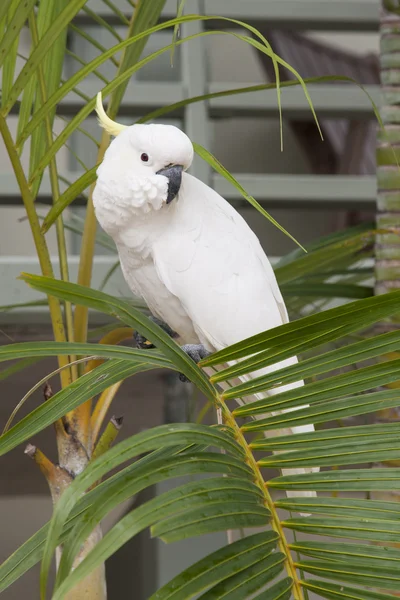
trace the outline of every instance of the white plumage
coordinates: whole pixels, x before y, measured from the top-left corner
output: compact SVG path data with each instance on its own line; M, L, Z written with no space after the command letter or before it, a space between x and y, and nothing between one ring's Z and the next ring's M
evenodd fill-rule
M97 172L98 178L93 197L97 217L102 227L115 241L125 279L133 293L143 298L154 315L167 323L179 336L180 343L201 343L210 351L219 350L234 343L288 321L286 308L272 268L257 238L244 220L231 205L212 189L188 173L183 171L179 194L167 204L169 180L158 172L172 165L181 165L184 171L190 166L193 156L193 147L188 137L176 127L161 125L134 125L126 128L114 123L111 127L99 101L98 110L101 124L117 137L112 141ZM297 357L293 357L271 367L258 371L259 375L297 362ZM301 386L304 382L296 382L268 392L270 394ZM293 427L289 432L295 433L314 430L312 425ZM318 469L285 469L285 474L314 471Z

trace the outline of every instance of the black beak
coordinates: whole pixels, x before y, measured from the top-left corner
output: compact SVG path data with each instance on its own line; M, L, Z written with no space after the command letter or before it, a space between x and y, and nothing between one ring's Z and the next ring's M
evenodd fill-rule
M166 176L169 182L168 185L168 193L166 203L169 204L177 195L179 191L181 186L183 167L180 165L172 165L158 171L156 175L161 175Z

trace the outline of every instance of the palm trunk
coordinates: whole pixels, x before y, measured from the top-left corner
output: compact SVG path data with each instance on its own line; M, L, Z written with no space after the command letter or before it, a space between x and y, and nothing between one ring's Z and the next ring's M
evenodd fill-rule
M30 444L26 448L25 453L35 461L44 475L48 483L53 503L57 502L65 490L72 482L75 477L87 466L88 460L86 452L73 436L68 435L61 424L57 423L56 431L60 460L59 466L54 464L38 449ZM107 596L105 572L105 565L102 564L79 583L65 596L64 600L106 600ZM73 569L83 560L102 538L101 526L97 525L83 545L73 564ZM62 554L62 548L58 547L56 554L56 564L57 570Z
M400 287L400 170L399 166L400 148L400 16L389 12L383 8L381 23L381 50L380 54L382 99L381 114L385 127L386 132L380 131L378 135L377 150L377 182L378 186L377 205L377 229L387 231L378 235L375 249L376 269L376 294L382 294ZM390 8L394 0L384 0L384 7ZM398 316L392 324L393 328L398 326Z
M399 7L394 0L383 0L381 18L380 37L381 103L380 112L386 131L379 131L377 142L377 205L376 222L378 231L375 248L375 274L376 278L375 293L382 294L400 288L400 169L399 165L400 149L400 16L391 11ZM400 407L379 412L377 417L379 421L387 422L400 420ZM400 309L399 314L387 321L381 326L387 331L398 329L400 324ZM379 494L379 498L393 500L393 494ZM378 466L399 466L397 461ZM389 387L400 387L399 381Z
M60 464L57 468L58 475L55 486L48 477L48 481L54 505L58 500L66 488L70 485L74 478L84 470L89 461L88 455L86 450L74 434L67 434L62 426L56 428L57 441ZM107 600L105 569L104 563L93 571L84 579L80 582L65 596L64 600ZM83 560L102 538L101 524L98 524L82 546L80 551L73 563L73 569ZM62 553L62 549L58 548L56 557L57 569Z
M64 598L64 600L106 600L107 596L105 569L104 562L101 566L94 570L84 579L75 586ZM102 532L99 524L93 531L86 541L74 562L73 567L74 569L97 544L102 539ZM57 568L61 557L61 550L57 554Z

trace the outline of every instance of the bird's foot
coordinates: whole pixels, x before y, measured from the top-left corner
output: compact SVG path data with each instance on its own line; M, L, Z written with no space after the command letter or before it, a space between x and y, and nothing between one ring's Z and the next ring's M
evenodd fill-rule
M143 336L138 331L134 331L133 336L136 347L140 349L151 349L155 346ZM160 327L171 337L173 338L177 337L177 333L170 328L166 323L155 317L151 316L150 315L149 319Z
M186 344L180 347L193 361L197 363L211 354L202 344ZM134 331L133 337L137 348L142 349L150 349L154 348L154 345L138 332ZM149 318L156 324L162 328L171 338L175 338L179 335L169 327L166 323L155 317L151 316ZM189 382L188 378L182 373L179 373L179 379L183 382Z
M203 344L186 344L180 347L196 364L206 357L212 353L206 349ZM179 379L183 382L189 382L188 378L182 373L179 373Z

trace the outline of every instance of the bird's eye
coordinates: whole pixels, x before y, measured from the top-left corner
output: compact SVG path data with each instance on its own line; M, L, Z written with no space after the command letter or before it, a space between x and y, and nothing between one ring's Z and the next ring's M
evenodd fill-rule
M142 162L147 162L149 161L149 157L147 153L143 153L142 152L141 157Z

